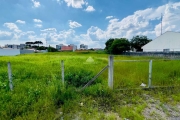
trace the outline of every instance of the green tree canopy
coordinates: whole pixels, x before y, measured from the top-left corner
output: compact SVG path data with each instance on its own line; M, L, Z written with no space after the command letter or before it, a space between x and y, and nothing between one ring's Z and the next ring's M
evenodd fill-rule
M34 44L38 44L39 47L39 44L43 44L43 42L41 41L35 41Z
M142 51L142 48L140 48L151 41L153 40L147 38L147 36L142 36L136 35L138 36L134 36L131 40L130 42L131 44L131 49L134 49L135 47L136 51Z
M113 38L109 39L105 44L106 46L105 50L106 48L107 53L114 54L120 54L126 51L129 51L130 49L130 41L129 43L128 39L124 38L120 38L112 39Z
M122 53L130 50L130 41L129 43L128 39L124 38L116 38L113 42L110 48L112 54L121 54Z
M105 49L107 53L111 53L111 50L110 49L112 44L114 40L115 39L111 38L110 39L106 41L105 45L106 45Z

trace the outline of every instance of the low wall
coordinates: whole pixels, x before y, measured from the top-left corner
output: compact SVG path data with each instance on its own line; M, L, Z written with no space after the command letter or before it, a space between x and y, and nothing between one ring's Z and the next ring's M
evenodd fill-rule
M180 55L180 52L178 51L174 52L129 52L123 53L123 55L134 56L149 56L162 57L173 57L171 58L175 57L178 57L179 59Z
M0 49L0 56L13 56L21 54L20 53L20 49Z
M24 50L20 50L20 54L25 54L34 53L34 52L33 48L32 50L26 49L22 49Z

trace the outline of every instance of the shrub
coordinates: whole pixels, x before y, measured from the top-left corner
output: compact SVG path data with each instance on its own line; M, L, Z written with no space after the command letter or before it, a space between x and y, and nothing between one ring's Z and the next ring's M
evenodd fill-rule
M88 71L84 69L75 70L74 71L72 67L71 71L66 74L65 75L65 80L67 81L67 85L71 85L76 87L79 88L77 87L82 87L87 83L95 76L92 71ZM92 83L93 84L101 81L97 80Z

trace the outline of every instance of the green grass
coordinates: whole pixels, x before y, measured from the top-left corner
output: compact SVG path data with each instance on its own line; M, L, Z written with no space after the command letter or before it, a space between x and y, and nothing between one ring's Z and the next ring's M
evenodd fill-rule
M142 112L146 105L144 102L143 94L149 94L152 96L165 102L171 102L171 100L166 98L168 94L178 104L180 100L180 96L178 90L162 91L144 91L140 90L122 91L115 91L122 88L139 88L139 86L142 82L147 84L148 80L148 62L122 62L114 63L114 92L107 87L108 75L108 69L90 86L80 93L79 89L85 85L90 80L104 67L108 64L108 55L102 53L90 52L79 52L75 53L69 52L63 52L61 53L52 53L23 55L7 57L0 57L0 110L0 119L5 120L12 119L17 120L26 119L30 120L43 119L74 119L108 119L106 120L116 119L117 117L133 119L144 119ZM162 59L147 57L116 56L114 60L148 60L153 59L152 86L172 86L180 84L180 61L165 61ZM7 62L11 62L14 90L10 92L9 86L7 68ZM63 87L61 80L61 67L60 63L64 59L65 69L65 86ZM93 58L95 62L91 63L87 63L86 61L89 57Z

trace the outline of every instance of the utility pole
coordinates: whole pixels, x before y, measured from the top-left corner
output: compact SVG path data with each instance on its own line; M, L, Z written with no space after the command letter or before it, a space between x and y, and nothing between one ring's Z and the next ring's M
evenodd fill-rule
M161 36L162 34L162 22L163 16L161 12L161 14Z

